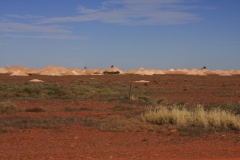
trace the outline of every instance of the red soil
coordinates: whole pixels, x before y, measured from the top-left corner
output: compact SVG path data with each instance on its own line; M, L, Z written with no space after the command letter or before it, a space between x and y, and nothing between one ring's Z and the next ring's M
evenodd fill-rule
M29 129L0 134L0 159L102 159L158 159L175 160L180 159L227 160L235 160L240 159L240 134L228 133L214 133L203 136L180 136L178 131L170 130L166 130L167 134L146 131L138 132L104 132L92 127L88 127L80 125L61 125L60 128L44 129ZM0 74L0 83L23 83L32 79L40 79L48 83L55 83L67 85L72 83L72 81L80 79L89 80L94 77L103 85L119 82L125 83L128 87L130 82L143 79L151 82L146 84L133 84L136 88L145 89L147 88L152 90L151 98L159 98L163 97L170 101L185 101L189 104L220 104L224 102L240 102L240 76L227 77L211 76L204 77L177 75L143 76L134 75L86 76L73 76L59 77L41 76L19 77L11 77ZM115 111L107 109L119 105L126 106L130 105L120 101L105 102L100 100L71 100L49 99L47 100L13 100L17 107L22 108L40 107L52 112L32 113L22 112L0 115L0 120L10 116L25 117L32 117L44 119L52 116L67 117L82 116L80 117L95 118L106 117L110 115L115 115L119 116L129 114L137 114L132 111ZM53 112L63 108L69 104L82 108L93 108L93 111L70 112ZM97 109L106 109L102 111Z

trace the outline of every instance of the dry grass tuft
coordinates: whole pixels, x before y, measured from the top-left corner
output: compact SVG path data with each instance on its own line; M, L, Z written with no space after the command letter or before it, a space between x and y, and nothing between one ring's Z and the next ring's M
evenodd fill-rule
M0 113L8 113L15 112L17 109L15 104L9 101L2 101L4 102L0 102Z
M230 130L239 131L240 129L240 117L236 115L231 111L218 108L208 109L210 110L204 110L204 106L199 105L195 107L185 108L187 107L165 107L161 106L153 108L151 108L144 113L142 115L143 120L147 121L148 122L155 123L160 125L165 124L175 125L181 129L182 126L182 128L191 127L196 127L203 128L206 130L212 129L219 130Z

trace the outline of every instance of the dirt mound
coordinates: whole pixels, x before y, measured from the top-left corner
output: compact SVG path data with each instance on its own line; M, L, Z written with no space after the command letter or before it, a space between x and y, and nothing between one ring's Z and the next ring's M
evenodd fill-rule
M202 71L207 75L217 75L217 73L215 71L207 70Z
M33 80L29 80L29 82L44 82L44 81L37 79L31 79Z
M16 71L15 71L11 74L9 75L12 76L30 76L27 74L22 70L18 70Z
M61 76L66 72L68 71L66 68L58 66L47 66L47 67L40 70L37 74L41 75L56 76Z
M177 69L180 71L184 73L185 75L189 70L185 68L183 69Z
M159 75L166 74L161 70L156 70L154 74Z
M232 71L228 72L232 75L240 75L240 70L234 70Z
M190 71L189 71L184 75L197 75L197 72L192 70Z
M203 72L205 71L197 70L191 70L184 75L196 75L201 76L205 76L207 75Z
M0 74L5 74L10 73L8 71L3 68L0 67Z
M94 72L94 75L103 75L104 70L98 70Z
M141 67L137 70L139 71L143 71L146 70L142 67Z
M25 69L19 66L12 66L12 67L5 69L9 72L12 73L19 70L23 70Z
M152 70L146 70L142 72L144 76L145 75L153 75L155 72Z
M175 70L174 69L170 69L168 70L164 70L162 71L166 74L174 74L175 72Z
M231 74L227 71L223 71L219 73L219 76L232 76L232 74Z
M137 71L133 74L142 75L143 75L143 71L139 70Z
M131 69L132 70L128 70L124 73L129 74L134 74L138 71L137 70Z
M83 72L87 75L93 75L97 72L99 71L96 69L85 69Z
M175 70L177 71L173 71L173 74L183 75L187 73L180 70Z
M134 82L141 83L149 83L151 81L141 80L140 81L136 81Z
M70 75L75 75L73 76L81 75L79 73L73 70L69 70L63 73L61 74L63 75L67 75L65 76Z
M25 68L22 70L24 70L26 74L36 74L40 71L34 68Z
M73 70L78 73L80 75L86 75L86 73L82 70L78 69Z

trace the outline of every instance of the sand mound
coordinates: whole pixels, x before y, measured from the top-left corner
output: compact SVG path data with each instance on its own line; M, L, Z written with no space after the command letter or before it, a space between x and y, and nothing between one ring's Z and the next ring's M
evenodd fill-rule
M5 74L10 73L8 71L3 68L0 68L0 74Z
M151 70L146 70L142 72L144 76L145 75L153 75L155 72Z
M219 76L233 76L227 71L223 71L219 73Z
M142 67L141 67L137 70L139 71L143 71L146 70Z
M205 71L199 70L197 73L198 76L208 76L203 72Z
M137 71L133 74L142 75L143 75L143 71L139 70Z
M240 70L235 70L228 73L232 74L230 75L240 75Z
M61 74L66 76L71 75L75 75L73 76L81 75L79 73L70 69L69 70Z
M203 72L205 71L200 70L196 70L195 69L191 70L184 75L196 75L201 76L205 76L207 75Z
M40 71L39 70L32 68L24 68L25 73L30 74L36 74Z
M95 69L85 69L83 72L87 75L92 75L99 70Z
M179 69L176 71L180 71L184 73L185 75L188 71L189 73L189 70L185 68L183 69Z
M177 74L185 74L185 72L183 72L180 70L168 69L170 70L164 70L163 72L166 74L174 74L172 75Z
M82 70L78 69L73 70L78 73L80 75L86 75L86 73Z
M13 66L12 67L5 69L9 72L12 73L16 71L23 70L25 69L19 66Z
M203 72L207 75L216 75L218 74L214 71L207 70L203 70Z
M18 71L14 71L11 75L10 73L10 76L29 76L29 75L25 73L25 72L21 70L16 70Z
M173 71L173 74L179 75L183 75L187 73L180 70L175 70L177 71Z
M26 73L27 74L37 74L38 72L38 70L34 68L25 68L18 66L13 66L11 67L6 69L8 72L13 73L20 70L21 71Z
M129 74L134 74L138 71L137 70L131 69L132 70L128 70L124 73Z
M37 79L31 79L33 80L29 80L29 82L44 82L44 81Z
M42 75L57 76L62 76L64 73L68 71L66 68L58 66L47 66L47 67L40 70L37 74Z
M134 82L141 83L149 83L151 81L141 80L140 81L136 81Z
M97 70L92 74L97 75L103 75L104 70Z
M192 70L190 71L189 71L184 75L197 75L197 72Z
M156 70L154 74L159 75L166 74L161 70L157 70L157 72Z

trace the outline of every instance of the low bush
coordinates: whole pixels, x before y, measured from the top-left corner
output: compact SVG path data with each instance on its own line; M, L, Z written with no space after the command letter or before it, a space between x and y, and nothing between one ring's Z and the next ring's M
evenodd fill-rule
M28 108L27 107L26 112L45 112L45 110L41 108L37 107L32 107L34 108Z
M134 110L136 108L134 107L129 107L131 106L126 107L122 106L116 106L111 109L115 111L122 110Z
M68 105L69 106L64 107L63 111L64 110L66 112L72 112L77 111L77 109L73 107Z

